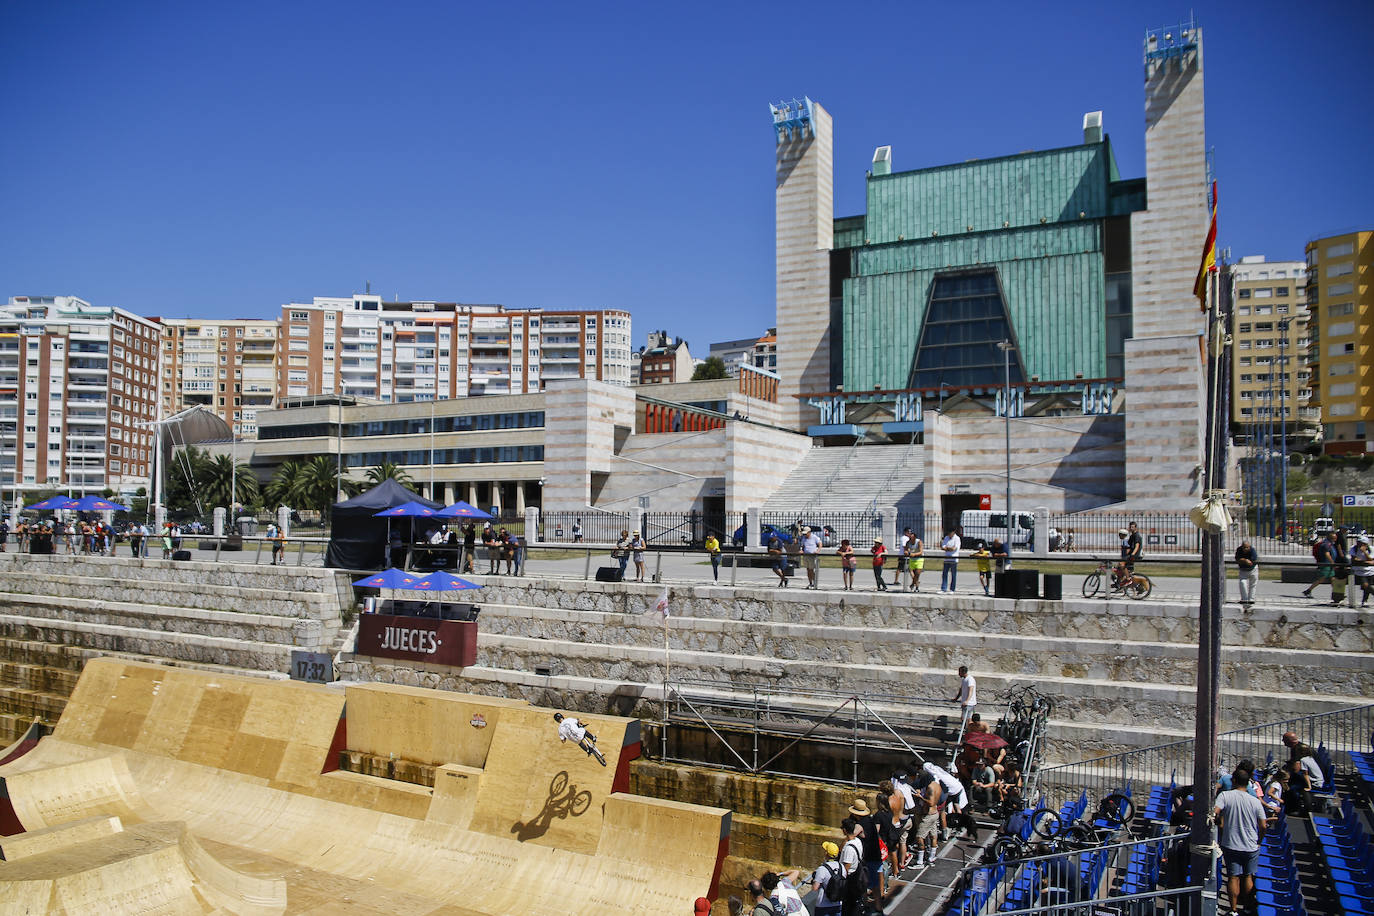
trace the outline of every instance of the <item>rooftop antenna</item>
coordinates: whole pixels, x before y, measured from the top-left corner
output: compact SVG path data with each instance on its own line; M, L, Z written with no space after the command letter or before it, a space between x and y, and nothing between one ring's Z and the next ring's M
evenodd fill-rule
M370 281L365 281L365 294L370 296Z

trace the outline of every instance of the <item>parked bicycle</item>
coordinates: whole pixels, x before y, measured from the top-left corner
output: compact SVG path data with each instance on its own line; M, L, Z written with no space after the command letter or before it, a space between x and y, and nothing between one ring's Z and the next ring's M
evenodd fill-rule
M1149 596L1152 590L1152 584L1148 576L1138 573L1127 572L1125 578L1118 580L1115 570L1108 562L1102 561L1096 570L1088 575L1083 582L1082 593L1085 598L1093 598L1102 590L1110 597L1125 596L1139 601ZM1103 588L1105 578L1107 587Z

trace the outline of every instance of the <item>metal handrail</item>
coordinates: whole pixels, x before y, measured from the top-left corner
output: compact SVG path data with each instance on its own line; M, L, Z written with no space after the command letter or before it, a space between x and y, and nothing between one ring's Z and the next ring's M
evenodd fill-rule
M917 438L913 435L912 439L894 465L888 476L877 489L874 497L870 502L865 511L870 514L877 512L878 499L896 479L914 450L920 444L923 448L924 442L918 442Z
M813 492L811 497L803 507L798 517L805 518L810 514L812 508L829 489L831 485L848 464L857 450L865 441L868 435L867 430L861 427L860 434L849 448L842 459L820 487Z

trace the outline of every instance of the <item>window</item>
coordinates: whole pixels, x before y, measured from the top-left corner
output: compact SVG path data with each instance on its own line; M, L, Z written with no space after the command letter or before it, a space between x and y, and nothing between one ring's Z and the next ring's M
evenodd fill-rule
M1252 328L1252 324L1248 323L1244 323L1239 325L1238 329L1240 333L1247 333L1251 332Z
M1344 276L1352 274L1354 269L1354 262L1343 262L1341 263L1329 265L1327 269L1327 278Z
M1255 288L1252 293L1254 298L1271 298L1273 294L1272 288Z
M1354 303L1339 303L1328 306L1327 313L1329 317L1335 317L1354 314Z
M1326 296L1333 298L1345 295L1350 295L1354 293L1354 282L1344 282L1337 284L1330 284L1326 289Z
M1274 292L1275 296L1282 297L1286 297L1290 295L1290 288L1286 286L1282 286L1280 287L1275 287Z
M1327 258L1335 258L1350 255L1354 253L1354 245L1352 241L1328 247L1323 255Z
M1251 291L1248 289L1239 289L1238 292L1238 298L1243 299L1247 299L1251 298Z

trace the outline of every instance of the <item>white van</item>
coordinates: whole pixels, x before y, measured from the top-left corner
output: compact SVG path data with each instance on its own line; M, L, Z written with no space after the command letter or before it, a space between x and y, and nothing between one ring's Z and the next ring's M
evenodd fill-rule
M1009 541L1007 534L1006 513L987 510L964 510L960 515L961 537L964 546L975 549L984 545L990 546L994 538L1009 543L1013 551L1028 550L1034 537L1034 516L1029 513L1014 513L1016 521L1015 530Z

